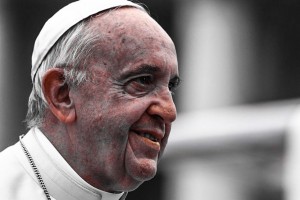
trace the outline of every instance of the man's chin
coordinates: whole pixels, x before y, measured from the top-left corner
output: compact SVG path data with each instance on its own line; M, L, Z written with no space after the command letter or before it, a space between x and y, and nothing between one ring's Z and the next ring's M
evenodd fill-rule
M136 163L128 163L126 166L127 175L130 177L131 181L131 187L128 191L134 190L135 189L144 182L149 180L153 178L156 174L157 170L157 161L149 159L143 159Z
M138 164L135 166L131 166L129 171L133 178L134 176L136 180L142 181L146 181L152 179L155 175L157 171L157 162L156 160L148 159L144 159L142 160L140 159Z

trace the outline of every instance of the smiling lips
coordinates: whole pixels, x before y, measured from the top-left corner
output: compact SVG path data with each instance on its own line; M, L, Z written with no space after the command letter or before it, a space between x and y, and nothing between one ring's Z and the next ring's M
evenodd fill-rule
M135 140L134 144L138 146L135 146L141 148L140 150L145 151L151 151L152 153L156 152L155 154L159 153L161 145L161 140L163 139L164 135L165 134L161 131L152 129L153 130L135 129L131 129L132 133L134 133L135 137L132 137L136 139Z
M158 142L159 140L154 136L148 133L136 133L141 136L149 139L154 142Z

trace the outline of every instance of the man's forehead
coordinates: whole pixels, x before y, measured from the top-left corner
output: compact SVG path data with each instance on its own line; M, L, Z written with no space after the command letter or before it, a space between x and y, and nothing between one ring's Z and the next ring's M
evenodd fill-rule
M125 34L136 29L140 29L142 25L144 29L148 26L152 26L148 28L150 30L147 34L154 32L153 28L157 29L157 27L160 27L155 20L152 19L148 13L143 10L138 9L133 7L123 7L119 8L112 9L106 12L101 13L92 18L90 22L92 26L98 28L99 32L108 34L120 38L121 34ZM141 31L140 34L144 34Z
M129 62L133 60L144 59L148 59L155 56L157 52L163 52L176 55L176 51L173 42L167 33L163 30L159 24L155 21L144 11L134 8L123 7L118 9L118 13L115 9L108 13L102 14L93 18L90 22L89 26L93 26L94 31L98 32L102 37L98 40L97 51L94 58L101 59L106 58L110 60L110 62L114 61L123 62ZM122 65L124 63L117 63Z

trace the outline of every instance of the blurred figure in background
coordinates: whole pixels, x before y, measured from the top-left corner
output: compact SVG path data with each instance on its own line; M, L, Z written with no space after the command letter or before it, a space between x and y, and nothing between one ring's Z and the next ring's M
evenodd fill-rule
M288 200L298 200L300 197L299 183L300 179L300 171L299 173L300 165L300 112L299 107L291 118L290 124L288 125L287 136L287 146L285 162L285 181L284 179L285 187L285 199Z

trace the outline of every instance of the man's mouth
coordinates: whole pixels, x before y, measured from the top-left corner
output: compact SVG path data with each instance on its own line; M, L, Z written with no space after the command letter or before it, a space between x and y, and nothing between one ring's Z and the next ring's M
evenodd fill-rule
M131 146L131 148L136 152L140 152L136 155L142 156L140 155L145 155L145 157L153 159L156 159L160 151L162 138L163 138L163 134L161 131L153 129L131 129L130 131L129 138L129 142Z
M148 139L149 139L154 142L158 142L159 140L154 136L148 133L144 133L134 132L137 134Z

